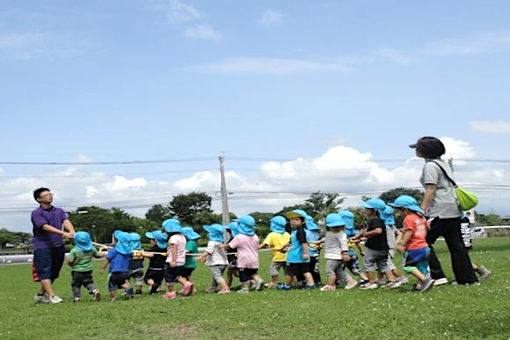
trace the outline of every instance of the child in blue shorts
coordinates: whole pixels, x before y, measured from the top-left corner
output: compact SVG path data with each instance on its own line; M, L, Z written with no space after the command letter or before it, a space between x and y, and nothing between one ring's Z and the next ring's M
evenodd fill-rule
M132 298L134 295L133 290L130 286L129 281L129 264L132 257L131 242L130 243L131 237L128 233L118 230L114 232L113 243L114 247L109 250L107 254L104 262L100 271L100 275L104 273L105 270L109 265L108 289L110 293L110 297L112 302L116 300L116 293L117 289L125 289L125 297Z

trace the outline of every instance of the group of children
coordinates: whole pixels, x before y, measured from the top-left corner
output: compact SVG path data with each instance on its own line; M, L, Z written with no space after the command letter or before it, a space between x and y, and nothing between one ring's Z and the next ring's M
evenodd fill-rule
M261 290L265 287L289 290L297 288L310 289L318 288L322 283L319 266L320 249L324 250L326 281L321 290L332 291L342 284L347 291L359 285L361 289L375 289L382 285L395 289L409 280L400 274L392 261L395 250L404 254L404 271L418 279L412 290L428 291L435 284L428 272L429 247L425 239L429 227L423 212L413 197L402 195L389 205L380 199L371 199L361 203L368 220L358 232L355 228L354 214L347 210L327 215L325 222L325 233L304 210L296 210L271 218L270 232L261 244L255 232L255 220L249 215L243 216L226 226L215 224L203 227L208 234L208 242L204 252L199 255L197 241L201 236L190 227L183 227L177 219L164 220L161 229L144 234L151 240L152 247L147 251L141 250L140 235L116 230L113 235L113 245L107 252L100 274L109 267L108 288L111 300L115 300L117 289L123 289L125 297L129 298L142 293L143 281L148 285L150 294L159 293L164 279L166 283L165 299L175 299L178 295L174 288L175 283L181 284L180 295L187 296L196 291L191 275L199 262L204 262L209 269L213 280L207 292L222 294L230 293L234 276L239 277L240 285L239 293L245 294L252 290ZM75 234L75 248L71 251L68 262L72 267L72 288L75 302L80 300L80 286L84 286L96 301L102 296L92 280L92 259L104 255L93 247L89 233L81 231ZM272 281L266 284L259 275L259 249L270 248L272 257L269 272ZM396 230L393 215L394 209L403 216L403 231ZM144 274L143 258L149 258L148 268ZM281 284L278 277L282 269L286 280ZM358 261L358 252L363 258L363 271ZM132 277L135 281L135 290L129 285ZM347 268L354 277L359 277L359 282L347 273ZM364 240L364 249L359 243Z

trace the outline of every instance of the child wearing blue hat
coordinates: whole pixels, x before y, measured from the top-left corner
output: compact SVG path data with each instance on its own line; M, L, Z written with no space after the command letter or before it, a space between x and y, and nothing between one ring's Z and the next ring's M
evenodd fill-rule
M166 299L174 299L178 296L174 289L174 283L178 282L182 285L182 289L180 292L185 296L190 295L193 291L193 283L186 279L184 271L184 267L186 256L186 239L183 233L182 227L177 219L168 219L163 222L162 227L169 234L167 254L168 252L165 268L165 280L167 284L167 293L162 297Z
M232 288L233 278L235 277L239 277L239 271L237 265L237 257L235 253L227 253L228 264L227 271L227 275L226 282L228 287ZM238 230L239 226L238 221L234 221L226 226L225 239L225 244L228 244L233 238L239 234ZM215 293L216 289L212 286L207 292Z
M388 251L388 265L390 269L396 280L403 284L409 283L407 277L401 275L399 271L395 265L393 259L395 255L396 241L397 230L395 224L395 220L393 214L393 209L391 206L387 205L383 212L382 211L381 218L385 220L387 242L389 250ZM383 273L379 272L378 273L379 282L386 283L383 277Z
M389 248L387 242L385 221L383 215L386 205L384 201L378 198L374 198L360 204L365 210L365 215L368 217L367 228L354 238L358 239L364 237L367 239L365 243L366 251L364 259L364 266L368 276L369 283L362 287L362 289L377 289L378 286L375 275L375 271L377 270L385 274L389 282L386 286L390 288L396 288L400 286L400 282L396 281L388 265L388 254Z
M312 276L316 285L321 285L320 266L319 262L320 256L320 248L317 243L321 237L320 232L320 228L315 222L312 216L307 215L305 218L306 225L305 230L306 235L309 246L309 254L310 258L309 269Z
M230 293L230 289L223 277L223 274L227 267L228 263L227 255L224 246L224 239L225 227L219 224L213 224L209 226L205 225L203 227L208 233L209 240L205 252L196 260L203 262L209 267L212 278L212 285L208 288L207 292L215 292L218 285L222 288L217 294L225 294Z
M192 282L191 279L191 274L195 269L197 265L194 254L198 253L198 245L196 241L201 237L200 234L196 233L192 227L182 227L183 233L187 241L186 244L186 258L184 266L184 275L188 281ZM194 255L188 255L192 253Z
M132 232L130 235L131 248L133 252L133 256L130 261L129 268L129 273L130 279L135 279L135 288L136 286L135 294L142 294L143 279L144 273L144 263L143 265L144 257L141 251L141 239L139 234Z
M162 282L164 278L164 271L166 260L167 243L168 235L159 230L148 232L144 235L149 238L152 246L149 250L149 252L144 252L145 257L149 258L149 266L144 277L144 281L149 287L149 293L152 294L160 292Z
M291 285L295 277L304 276L306 283L305 289L317 288L314 282L312 274L310 273L309 266L310 259L309 254L309 249L305 231L306 223L306 212L296 210L283 214L290 222L292 230L291 233L290 244L286 246L287 252L287 265L285 283L278 285L277 289L282 290L288 290L293 289Z
M427 291L432 287L434 282L431 278L427 277L428 271L428 261L430 250L426 240L427 232L430 228L422 210L418 205L417 201L412 196L403 195L398 197L392 205L399 210L404 217L404 233L402 239L399 240L397 249L400 253L406 251L405 258L404 270L416 277L419 281L415 288L421 292Z
M253 217L248 215L237 218L238 226L238 230L239 234L232 239L228 244L229 248L237 250L237 263L241 284L241 289L237 293L248 293L249 291L250 283L253 283L253 287L257 290L262 290L264 287L264 282L257 273L259 265L259 258L258 254L259 240L254 231L255 221Z
M359 285L363 286L369 282L366 274L362 271L358 261L358 256L353 246L356 246L361 255L364 256L364 252L362 248L358 242L353 242L353 238L357 237L357 232L355 229L355 217L353 213L347 210L343 210L338 213L345 223L345 227L344 232L348 240L347 244L349 248L348 254L351 260L344 262L344 268L342 269L348 268L352 274L360 277Z
M110 297L112 302L116 300L116 293L117 289L125 289L125 297L132 298L134 295L133 290L130 286L129 281L129 263L132 256L131 241L130 243L131 238L129 233L118 230L116 230L113 235L113 245L114 247L109 250L100 271L100 275L104 273L105 270L109 265L108 289L110 293Z
M343 230L345 226L345 222L339 214L333 213L326 216L326 233L324 239L319 241L319 243L324 243L325 256L326 262L326 273L328 280L328 284L321 288L321 291L331 291L336 290L336 283L337 279L343 279L348 276L348 283L345 289L352 289L357 285L357 281L355 281L343 271L343 263L347 262L351 259L348 254L349 249L347 243L347 238Z
M283 268L284 272L286 268L286 254L282 250L290 241L290 234L286 230L287 220L282 216L274 216L270 222L270 232L259 246L259 250L270 246L272 257L272 261L270 265L269 273L273 281L265 287L270 288L276 287L279 283L279 270Z
M81 294L80 290L82 285L86 288L95 301L99 301L101 297L101 293L96 287L93 280L92 273L93 268L92 261L93 258L99 258L103 256L93 247L89 233L84 231L79 231L74 235L75 247L69 252L68 263L72 268L71 274L72 278L71 285L73 293L73 301L78 302L81 298Z

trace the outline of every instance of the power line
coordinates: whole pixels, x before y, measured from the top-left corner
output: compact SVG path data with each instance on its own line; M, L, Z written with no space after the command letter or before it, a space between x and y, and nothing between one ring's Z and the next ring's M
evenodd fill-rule
M92 165L123 165L146 164L171 163L198 162L207 161L211 161L217 159L214 157L198 157L194 158L171 159L159 160L139 160L117 161L102 161L80 162L58 162L54 161L50 162L8 161L0 161L0 165L46 165L50 166L73 165L89 166Z

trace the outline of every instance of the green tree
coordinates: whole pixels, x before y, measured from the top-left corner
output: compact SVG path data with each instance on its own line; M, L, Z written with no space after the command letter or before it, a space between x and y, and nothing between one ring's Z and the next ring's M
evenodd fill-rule
M158 204L153 206L149 209L145 215L146 218L158 224L159 226L165 220L172 217L169 206L164 206L160 204Z
M387 203L391 203L395 201L395 199L402 195L407 195L413 197L420 203L422 202L424 196L424 192L421 190L409 188L402 187L398 187L387 191L383 193L378 197L383 200Z
M168 207L170 212L173 216L177 218L184 224L189 224L193 225L196 221L196 217L199 213L208 212L212 212L211 205L212 197L203 192L192 192L188 194L181 194L174 196Z
M312 193L305 203L308 207L307 213L312 216L317 220L324 219L328 214L338 212L340 205L344 202L345 198L340 197L339 193L322 193L321 191Z
M505 225L505 224L499 215L493 212L490 213L486 215L482 214L478 214L477 216L478 224L484 226L500 226Z

